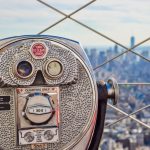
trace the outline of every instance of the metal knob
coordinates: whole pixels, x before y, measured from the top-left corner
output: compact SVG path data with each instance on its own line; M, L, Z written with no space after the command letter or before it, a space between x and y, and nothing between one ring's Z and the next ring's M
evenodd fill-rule
M115 105L116 105L119 99L119 89L118 84L116 80L117 79L111 78L110 77L106 83L107 90L108 94L108 99L109 97L112 101L114 106Z

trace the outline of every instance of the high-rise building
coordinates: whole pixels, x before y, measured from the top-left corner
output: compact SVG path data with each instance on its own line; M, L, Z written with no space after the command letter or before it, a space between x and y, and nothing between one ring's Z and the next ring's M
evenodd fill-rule
M107 49L107 59L111 58L112 56L113 58L113 49L110 47L111 48Z
M138 57L134 54L130 52L129 51L126 55L126 59L128 64L132 64L132 63L136 62L137 58ZM133 48L135 45L135 37L133 36L131 36L130 41L130 48Z
M90 53L89 58L91 63L93 67L96 67L97 63L97 52L96 48L92 48L91 50L90 48Z
M118 49L118 45L116 44L114 47L114 53L116 56L119 52Z
M98 57L98 64L102 64L106 59L106 55L104 51L100 51Z
M141 55L145 57L149 57L149 51L147 50L143 50L145 51L142 51Z
M133 36L131 36L130 41L130 47L131 49L134 45L135 47L135 37Z

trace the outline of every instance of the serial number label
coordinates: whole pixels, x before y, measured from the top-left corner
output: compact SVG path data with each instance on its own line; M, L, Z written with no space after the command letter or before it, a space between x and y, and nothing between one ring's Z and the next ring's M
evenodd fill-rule
M52 112L51 108L48 106L44 106L40 105L42 106L34 106L28 107L28 109L29 113L34 114L46 114Z

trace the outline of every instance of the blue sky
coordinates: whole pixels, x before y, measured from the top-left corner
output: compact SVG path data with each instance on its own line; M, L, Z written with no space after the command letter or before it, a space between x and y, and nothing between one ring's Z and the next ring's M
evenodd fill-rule
M129 45L130 38L132 35L136 36L136 43L137 43L149 37L150 37L150 0L98 0L89 6L85 9L72 16L76 19L86 24L104 34L125 45ZM64 17L49 8L48 8L41 4L35 0L12 0L8 1L4 0L0 0L0 38L18 35L32 34L36 34L45 28ZM68 19L62 23L44 33L47 34L61 36L73 39L81 42L85 46L89 46L112 45L113 43L103 38L88 30ZM59 9L68 14L75 10L89 1L90 0L42 0ZM148 42L145 44L149 45L149 43Z

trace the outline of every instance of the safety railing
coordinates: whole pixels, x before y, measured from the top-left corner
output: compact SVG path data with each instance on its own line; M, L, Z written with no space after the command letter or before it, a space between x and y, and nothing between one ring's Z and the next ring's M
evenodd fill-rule
M87 3L76 10L69 14L67 14L58 9L51 5L41 0L36 0L40 3L46 7L50 8L51 9L64 16L63 18L50 25L38 33L38 34L42 34L48 30L49 30L54 27L58 24L62 23L64 20L69 19L70 19L80 25L84 27L98 35L118 45L124 49L126 50L117 55L105 61L101 64L100 64L94 68L93 69L94 71L98 71L98 69L110 62L125 54L126 53L132 53L149 62L150 62L150 59L149 59L134 51L133 50L141 45L146 42L150 40L150 37L147 38L137 44L131 48L129 48L120 43L121 42L116 41L91 27L80 21L72 17L73 15L77 13L83 9L84 9L96 1L97 0L93 0ZM118 108L110 104L108 104L110 107L121 113L125 115L126 116L119 119L113 123L106 126L110 126L113 125L118 122L129 117L135 121L146 127L150 129L150 126L144 123L132 116L133 115L137 113L142 110L147 108L150 107L150 105L144 107L139 109L134 112L130 114L128 114L124 112ZM150 85L150 83L119 83L120 85L124 84L129 85Z

